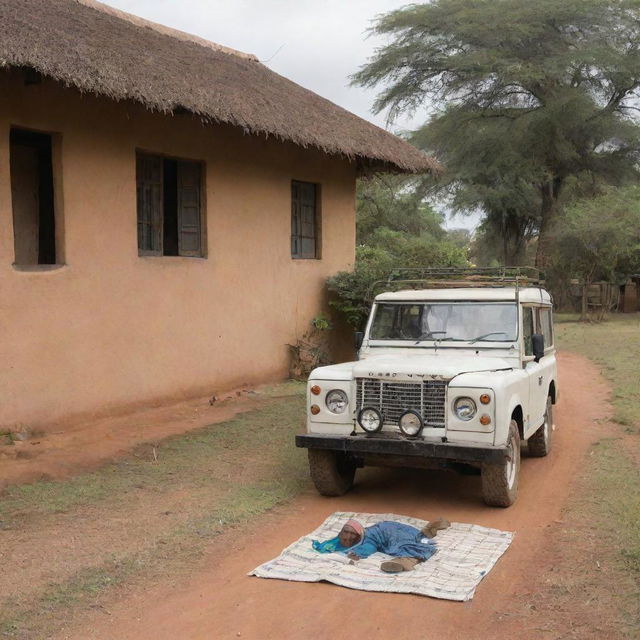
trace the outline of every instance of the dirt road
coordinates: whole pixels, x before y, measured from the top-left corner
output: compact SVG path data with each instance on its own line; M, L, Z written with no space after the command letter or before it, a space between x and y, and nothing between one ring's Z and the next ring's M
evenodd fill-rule
M552 454L546 459L523 459L518 503L507 510L484 507L480 497L479 478L458 476L444 472L405 472L372 469L359 472L356 489L342 498L326 499L309 492L288 505L259 519L249 529L232 531L219 538L203 564L186 582L152 585L135 593L127 593L111 607L86 614L57 637L81 640L100 639L170 640L243 638L262 639L420 638L455 639L556 637L523 626L522 618L510 615L515 600L526 606L532 584L558 559L552 552L555 532L562 527L562 511L572 488L572 483L588 453L589 444L608 432L608 390L594 366L580 357L565 353L560 356L562 396L555 413L555 440ZM465 604L414 596L360 592L326 584L305 584L246 577L247 571L275 556L295 539L319 525L328 514L337 510L407 514L426 519L441 515L453 521L474 523L516 532L514 543L477 590L474 600Z

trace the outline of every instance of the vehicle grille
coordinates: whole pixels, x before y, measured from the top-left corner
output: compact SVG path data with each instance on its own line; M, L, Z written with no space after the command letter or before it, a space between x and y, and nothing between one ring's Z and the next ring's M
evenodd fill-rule
M442 380L429 380L415 383L411 382L400 382L366 378L356 378L357 392L356 400L358 411L364 407L371 407L380 410L385 424L397 424L400 417L404 412L410 409L416 411L422 416L425 426L445 428L445 410L447 382Z

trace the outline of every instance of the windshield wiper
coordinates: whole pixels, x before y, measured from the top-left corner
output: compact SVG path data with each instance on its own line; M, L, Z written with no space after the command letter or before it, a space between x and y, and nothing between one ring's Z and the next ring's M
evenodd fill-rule
M448 332L444 331L429 331L424 333L419 336L416 343L414 344L418 344L423 340L429 338L437 334L445 334Z
M494 335L502 334L503 335L507 335L506 332L502 331L496 331L488 333L482 335L475 338L470 341L470 345L478 341L483 340L488 337Z

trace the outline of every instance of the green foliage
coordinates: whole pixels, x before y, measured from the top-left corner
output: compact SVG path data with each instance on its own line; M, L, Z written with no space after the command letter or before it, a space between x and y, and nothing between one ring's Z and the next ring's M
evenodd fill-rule
M331 328L331 324L327 316L323 314L319 314L319 315L313 318L311 322L312 326L317 330L322 331L327 330Z
M442 187L454 194L454 206L463 210L483 208L493 233L507 233L513 248L503 247L504 253L522 252L516 241L535 232L539 233L537 264L544 266L554 218L561 217L564 191L569 184L578 182L618 184L638 173L636 161L640 145L634 100L640 84L640 4L639 0L434 0L427 4L411 5L380 17L372 31L391 40L354 77L354 83L367 87L384 86L375 104L376 111L388 109L390 119L430 103L433 115L415 137L417 143L440 159L448 170Z
M372 237L381 227L414 236L427 233L435 238L442 238L447 234L442 228L443 218L428 205L424 199L432 185L421 178L392 175L381 175L358 181L357 194L357 241L358 245L377 244Z
M327 280L327 285L332 297L329 304L342 314L350 325L356 329L363 329L370 307L370 289L374 282L384 279L395 266L393 256L383 249L367 247L356 247L356 262L354 270L340 272Z
M329 340L330 341L329 331L332 327L330 320L324 314L320 314L311 320L309 328L297 339L295 344L288 344L290 359L289 376L295 380L306 380L313 369L331 363Z
M568 208L565 216L555 227L552 248L552 267L549 273L557 280L576 278L588 283L600 280L614 282L625 279L630 274L640 272L640 187L623 189L611 189L600 196L579 201Z
M350 325L357 329L363 328L371 305L371 287L377 281L386 279L391 270L398 267L429 266L462 266L467 264L466 256L468 235L457 233L450 237L447 231L442 228L442 216L434 211L425 200L427 185L418 179L395 176L384 176L361 181L358 188L357 208L357 236L359 245L356 249L356 263L353 272L341 272L329 279L327 285L332 295L331 306L343 314Z

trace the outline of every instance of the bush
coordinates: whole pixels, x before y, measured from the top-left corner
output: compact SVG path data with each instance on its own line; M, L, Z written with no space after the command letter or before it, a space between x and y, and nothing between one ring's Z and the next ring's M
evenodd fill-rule
M407 238L404 234L386 229L381 229L376 232L376 242L384 246L362 246L356 248L356 261L354 270L340 272L327 280L327 286L331 294L330 305L344 315L350 326L357 330L364 329L372 301L373 286L377 281L386 280L392 270L399 267L458 266L468 266L465 249L456 246L448 240L438 241L427 235Z

